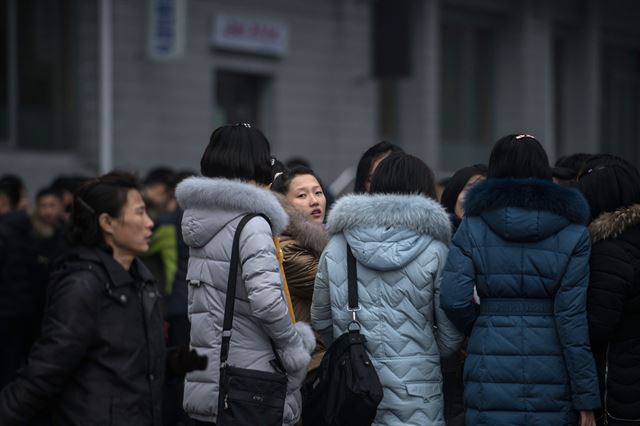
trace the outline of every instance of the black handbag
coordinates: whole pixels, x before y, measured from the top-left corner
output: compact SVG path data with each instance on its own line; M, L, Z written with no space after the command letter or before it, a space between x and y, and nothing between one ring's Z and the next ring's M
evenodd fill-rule
M360 332L360 325L357 319L357 313L360 309L358 302L356 262L349 246L347 244L348 276L348 309L353 316L347 331L340 336L330 345L322 359L315 380L305 384L303 388L303 403L302 418L304 426L366 426L371 425L376 415L378 406L383 396L383 389L365 347L366 339Z
M287 388L287 374L271 340L271 344L275 356L272 364L278 372L271 372L235 367L227 362L232 331L238 266L239 260L239 241L241 232L246 223L254 217L259 216L263 217L270 223L264 215L258 214L247 214L240 221L234 235L225 305L220 358L220 373L217 426L281 426L283 421L283 414Z

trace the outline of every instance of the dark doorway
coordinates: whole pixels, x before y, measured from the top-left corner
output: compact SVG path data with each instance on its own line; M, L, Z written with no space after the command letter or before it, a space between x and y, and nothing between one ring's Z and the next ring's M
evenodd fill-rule
M268 81L268 76L238 72L234 71L218 70L216 73L216 85L215 94L217 115L225 124L229 124L243 122L259 128L263 128L263 114L262 107L265 89Z

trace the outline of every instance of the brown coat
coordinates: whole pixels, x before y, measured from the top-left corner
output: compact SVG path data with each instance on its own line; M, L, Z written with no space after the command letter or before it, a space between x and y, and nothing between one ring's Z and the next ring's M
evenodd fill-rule
M310 323L310 312L313 294L315 277L320 256L329 237L323 226L310 222L299 212L289 205L281 198L282 203L290 218L289 227L280 235L280 243L284 258L284 270L292 300L296 320ZM319 339L319 335L316 332L316 339L317 345L309 365L309 371L318 367L326 348Z

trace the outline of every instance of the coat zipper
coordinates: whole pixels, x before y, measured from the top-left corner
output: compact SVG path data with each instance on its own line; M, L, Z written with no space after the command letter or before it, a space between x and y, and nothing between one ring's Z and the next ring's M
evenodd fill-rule
M625 419L616 417L612 415L608 412L608 382L609 360L609 351L610 345L608 343L605 358L605 378L604 401L604 422L604 426L609 424L608 420L610 416L615 421L629 422L631 424L637 424L640 420L640 419Z
M146 348L147 360L147 379L149 383L151 393L153 393L153 383L151 378L153 374L152 369L152 362L151 357L152 357L150 349L148 333L148 327L146 318L146 314L144 304L144 287L147 287L142 284L140 284L138 288L138 292L142 314L144 332Z
M608 425L608 419L609 415L607 405L608 407L608 382L609 360L609 352L610 344L608 342L605 357L605 361L604 392L604 425Z

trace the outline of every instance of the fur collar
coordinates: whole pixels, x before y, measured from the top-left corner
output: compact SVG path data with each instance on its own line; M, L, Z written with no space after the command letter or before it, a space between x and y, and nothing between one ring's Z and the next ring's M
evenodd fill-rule
M409 228L420 234L427 234L440 241L448 243L451 237L451 224L447 214L442 206L436 201L421 195L370 194L359 194L345 196L336 201L329 215L327 223L329 233L334 234L358 226L371 226Z
M480 216L483 212L511 207L532 210L544 210L561 216L573 223L588 225L590 217L590 209L584 197L578 190L561 186L548 181L533 179L494 179L488 179L473 186L466 195L465 204L465 215L474 216Z
M302 212L299 211L289 204L284 196L280 194L275 194L289 217L289 224L282 234L284 237L288 236L297 241L303 246L307 248L319 256L324 249L328 241L328 234L322 225L309 221Z
M603 240L618 237L626 230L640 224L640 204L636 204L629 207L619 209L613 212L607 212L602 214L592 221L589 228L593 243Z
M272 229L275 234L280 233L285 229L288 223L288 216L272 192L263 188L237 180L233 180L218 178L192 177L184 180L176 187L176 198L182 210L193 209L214 209L233 210L242 213L261 213L270 218Z

